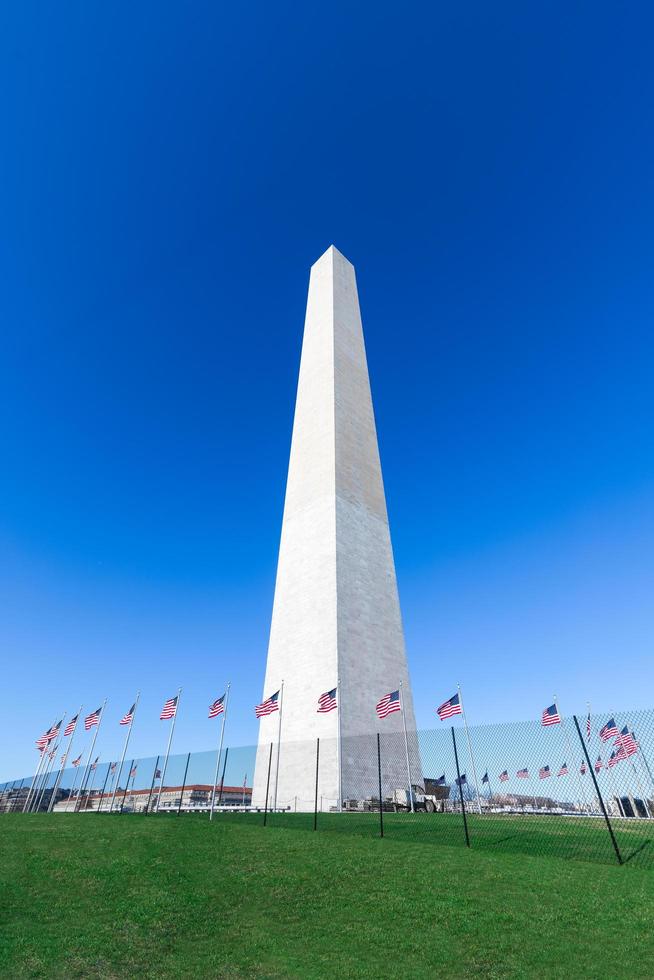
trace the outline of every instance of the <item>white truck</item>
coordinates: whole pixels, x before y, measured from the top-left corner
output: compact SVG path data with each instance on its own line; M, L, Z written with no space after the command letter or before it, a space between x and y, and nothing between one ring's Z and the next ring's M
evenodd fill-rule
M411 784L411 795L408 788L398 788L393 791L392 797L393 811L398 812L421 812L434 813L436 809L436 800L435 796L426 794L424 787L417 784ZM413 807L410 805L413 800Z

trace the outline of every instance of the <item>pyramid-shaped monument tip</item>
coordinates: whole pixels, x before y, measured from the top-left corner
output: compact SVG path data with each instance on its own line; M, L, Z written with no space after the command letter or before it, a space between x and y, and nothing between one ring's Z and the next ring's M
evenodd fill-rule
M316 261L313 265L317 265L324 262L332 261L336 257L349 264L352 264L335 245L331 244L327 249Z

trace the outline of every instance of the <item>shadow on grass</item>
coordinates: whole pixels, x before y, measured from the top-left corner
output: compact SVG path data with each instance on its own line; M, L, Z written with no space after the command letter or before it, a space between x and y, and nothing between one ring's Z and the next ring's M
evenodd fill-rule
M635 848L625 857L623 855L623 863L627 863L638 855L646 848L650 847L652 841L643 841L639 846Z

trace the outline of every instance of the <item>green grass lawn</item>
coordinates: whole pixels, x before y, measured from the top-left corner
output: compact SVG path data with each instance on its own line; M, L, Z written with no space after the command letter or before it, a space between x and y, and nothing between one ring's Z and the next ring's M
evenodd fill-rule
M267 829L251 818L160 817L83 815L9 815L0 817L2 860L0 975L8 977L147 977L254 978L383 977L397 974L419 977L652 977L654 973L654 873L636 862L643 845L633 840L634 857L623 868L611 863L599 836L593 846L579 821L566 833L552 821L534 819L527 832L508 820L498 828L471 817L472 850L454 840L455 821L411 823L411 817L388 815L386 839L372 836L374 816L354 817L347 833L333 830L341 816L323 816L324 832L312 834L306 816L275 818ZM576 833L599 863L525 854L525 833L536 841L543 835Z

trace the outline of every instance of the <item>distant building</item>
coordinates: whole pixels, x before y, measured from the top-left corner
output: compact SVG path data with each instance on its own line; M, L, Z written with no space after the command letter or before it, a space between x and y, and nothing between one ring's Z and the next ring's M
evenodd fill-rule
M162 792L159 808L160 812L176 810L181 806L183 811L208 810L211 804L212 784L190 784L186 786L165 786ZM149 799L151 809L156 806L159 791L157 786L152 791L148 789L129 790L125 796L125 787L116 790L114 809L122 808L124 812L142 812L147 809ZM220 798L220 807L250 807L252 795L251 787L235 786L224 786L221 795L219 786L216 790L216 807ZM94 811L101 809L109 810L113 793L92 793L81 801L80 809ZM69 801L63 800L56 803L53 812L66 812Z

